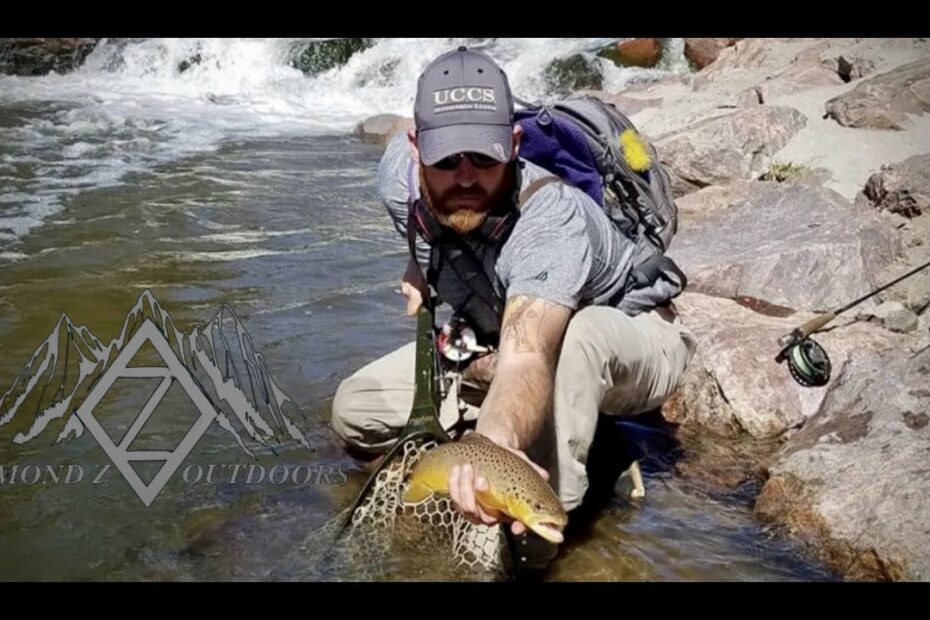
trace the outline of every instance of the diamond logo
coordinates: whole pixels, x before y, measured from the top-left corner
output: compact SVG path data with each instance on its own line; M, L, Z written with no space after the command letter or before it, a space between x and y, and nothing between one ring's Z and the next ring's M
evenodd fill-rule
M84 325L76 325L64 314L5 393L0 394L0 428L17 420L22 429L14 435L13 443L22 445L49 431L53 422L58 429L57 443L82 436L87 429L145 506L149 507L214 422L246 454L255 459L254 448L270 449L288 439L314 452L292 415L304 416L299 406L274 380L262 354L232 308L224 304L211 320L186 332L178 329L174 321L149 291L145 289L127 315L119 336L105 344ZM119 425L123 437L109 434L101 421L112 425L113 419L96 418L109 408L108 401L122 391L120 387L139 379L155 380L157 385L135 417ZM162 417L172 399L183 393L193 405L196 417L174 449L146 438L146 429L161 425L176 428L184 421L174 414ZM135 412L135 406L126 412L130 418Z
M179 360L162 334L152 322L147 319L126 345L77 410L76 414L132 488L143 503L149 506L216 418L217 413L196 384L187 369ZM157 407L175 380L201 413L200 417L173 451L129 451L129 447ZM131 425L118 445L114 443L93 414L94 409L117 379L122 377L137 377L162 378L161 382ZM146 342L151 343L167 367L128 367L134 356ZM132 466L133 461L160 461L164 464L148 485L144 483Z

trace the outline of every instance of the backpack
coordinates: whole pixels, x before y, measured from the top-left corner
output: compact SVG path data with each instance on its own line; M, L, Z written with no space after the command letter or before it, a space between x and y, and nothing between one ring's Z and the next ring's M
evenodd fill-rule
M687 285L686 277L670 258L664 256L678 228L678 210L672 196L669 175L659 162L655 148L641 140L632 122L614 106L591 96L575 96L544 106L521 103L524 107L515 111L515 121L523 130L519 157L532 162L582 190L600 205L622 234L636 243L632 281L618 307L637 313L665 302L681 293Z

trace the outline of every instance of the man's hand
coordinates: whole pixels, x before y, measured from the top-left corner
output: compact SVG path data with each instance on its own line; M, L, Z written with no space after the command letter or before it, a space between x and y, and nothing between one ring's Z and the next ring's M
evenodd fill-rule
M509 517L496 510L484 507L479 503L476 496L478 491L487 491L489 487L487 480L470 463L462 466L456 466L451 470L448 483L450 496L453 504L466 520L474 524L494 525L503 521L510 521ZM548 472L530 460L525 453L509 446L494 437L488 437L498 444L516 454L528 462L546 480L550 479ZM522 522L513 521L511 527L513 534L519 535L525 532L527 528Z
M409 316L415 316L422 304L428 285L424 280L420 269L416 262L411 258L406 271L402 279L401 288L401 292L406 298L406 314Z
M493 352L477 358L470 364L465 369L462 373L462 380L469 381L485 389L487 389L491 384L495 375L499 357L498 352Z
M423 297L421 292L415 287L407 281L403 281L401 285L401 292L406 298L406 312L407 316L412 316L416 315L423 302Z

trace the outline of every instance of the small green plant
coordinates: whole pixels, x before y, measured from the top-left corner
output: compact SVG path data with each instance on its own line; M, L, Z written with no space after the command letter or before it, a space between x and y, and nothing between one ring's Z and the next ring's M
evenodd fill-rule
M797 164L790 162L783 162L776 160L770 164L769 168L759 179L766 181L783 182L799 176L809 171L810 167L804 164Z

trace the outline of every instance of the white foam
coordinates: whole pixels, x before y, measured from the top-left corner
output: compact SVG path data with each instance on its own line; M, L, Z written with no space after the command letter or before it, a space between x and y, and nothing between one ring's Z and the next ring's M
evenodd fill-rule
M167 252L159 253L160 256L172 259L181 262L223 262L248 259L294 253L293 251L287 251L263 249L249 249L247 250L215 251L216 252L204 251L178 252L168 253Z
M71 144L67 146L62 150L62 154L67 158L72 159L81 158L95 149L95 146L85 142L76 142L78 143Z
M22 211L12 216L0 210L0 227L19 237L40 225L49 215L61 209L60 202L71 193L119 184L129 172L142 172L189 155L214 150L225 140L256 137L343 134L364 118L379 113L411 114L417 78L429 61L441 53L462 44L480 47L499 62L508 74L516 95L535 100L547 94L542 70L553 59L581 52L593 57L594 51L610 43L611 39L512 39L482 40L425 38L421 39L378 39L373 46L352 56L346 65L310 78L287 63L308 39L159 39L98 45L79 69L68 74L26 78L0 75L0 107L28 104L35 109L22 126L0 128L0 141L10 149L0 159L3 171L24 167L32 174L19 176L18 192L0 190L0 204L14 204ZM617 69L603 62L607 88L616 88L634 77L660 75L681 69L670 65L662 70Z
M7 202L14 202L16 206L12 207L4 207L0 212L0 219L0 240L5 240L20 238L26 234L32 229L42 225L44 220L60 211L62 207L55 196L41 195L25 196L17 201L9 201L6 195L0 195L0 198Z
M498 61L509 75L514 92L527 99L545 95L542 71L551 60L579 53L592 54L613 40L568 38L499 39L482 43L467 39L379 39L374 46L352 56L346 65L309 78L286 63L305 39L154 39L122 45L100 44L77 71L62 76L52 75L27 81L10 77L0 78L5 93L0 100L62 100L80 104L79 108L64 111L56 122L61 130L77 133L126 126L154 130L165 129L165 124L197 125L201 133L219 129L241 131L257 130L341 133L366 116L386 112L410 115L417 77L432 58L463 43L478 47ZM608 75L649 76L649 70L632 69L616 71L605 64ZM196 57L201 61L181 72L178 67ZM681 41L673 39L670 44L674 50ZM665 67L675 72L685 65Z
M227 245L238 245L256 243L276 238L302 234L315 233L320 231L320 227L310 227L306 228L278 231L270 230L235 230L201 235L195 238L197 242L216 243ZM176 238L172 237L162 237L158 240L163 243L191 243L191 237Z

